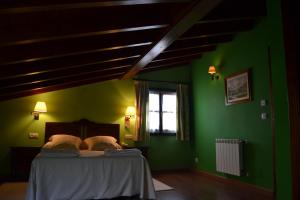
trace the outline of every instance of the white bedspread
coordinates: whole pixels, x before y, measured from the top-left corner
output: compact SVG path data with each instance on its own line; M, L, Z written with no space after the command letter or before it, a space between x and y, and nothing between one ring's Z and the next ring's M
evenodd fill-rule
M155 193L150 170L146 160L142 155L120 156L104 156L103 153L91 153L89 157L87 152L83 152L80 157L46 157L39 155L34 159L31 166L31 170L27 192L26 200L74 200L97 199L101 199L112 198L120 196L129 196L138 195L142 199L155 199Z
M77 150L68 150L54 149L42 148L40 154L42 155L40 156L49 157L78 157L80 154L81 153Z

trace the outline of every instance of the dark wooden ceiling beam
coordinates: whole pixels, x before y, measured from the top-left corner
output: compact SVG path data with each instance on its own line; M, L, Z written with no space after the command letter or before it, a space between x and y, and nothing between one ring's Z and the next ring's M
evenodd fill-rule
M203 0L201 1L197 1L191 5L188 9L187 13L153 46L149 51L149 52L142 57L133 67L129 72L127 72L123 78L124 79L132 77L138 73L139 71L153 60L162 52L167 48L178 38L191 27L199 20L204 17L212 10L222 1L220 0Z
M37 43L41 43L59 40L67 40L72 39L85 38L99 36L111 34L123 33L128 32L141 31L157 29L165 28L169 25L167 24L159 24L155 25L149 25L136 27L132 27L115 29L107 30L103 30L91 32L84 32L76 34L63 35L55 36L50 36L42 38L36 37L38 38L28 38L24 40L20 40L10 41L4 38L0 38L1 43L0 44L0 48L2 47L18 45L27 45Z
M98 74L101 74L105 75L113 73L113 74L121 72L125 72L127 70L132 66L130 65L121 65L116 64L112 65L108 65L104 66L98 65L91 65L80 68L67 69L59 71L48 72L24 76L11 79L0 80L0 90L2 89L11 88L15 88L20 86L33 85L37 83L47 82L56 80L59 81L63 79L75 78L79 76L81 77L86 75L90 75L92 77Z
M36 88L43 88L52 86L59 85L66 83L70 83L83 80L92 80L96 77L107 77L111 76L115 77L117 75L123 74L127 71L121 67L120 69L116 69L111 71L102 71L94 73L78 74L77 74L70 76L60 77L56 79L54 77L46 80L36 81L29 84L23 84L17 85L13 87L0 88L0 94L7 94L19 92L24 91L28 91L33 90Z
M125 8L121 7L117 7L97 9L87 9L89 10L82 9L74 11L56 12L49 12L22 14L18 14L0 15L0 44L8 45L15 42L22 41L30 41L35 39L52 38L61 37L71 35L79 35L87 33L107 33L106 30L114 30L114 32L118 30L125 30L129 28L162 25L166 25L172 22L172 18L174 14L181 10L183 5L171 4L154 4L156 5L134 6L130 6Z
M31 73L46 71L51 71L59 69L70 68L79 66L83 66L87 64L100 63L106 63L125 60L132 64L140 55L146 52L148 46L139 46L139 47L119 49L116 49L109 51L94 52L94 53L63 57L55 59L43 60L37 61L33 61L22 63L6 65L0 65L1 72L0 75L0 79L7 77L24 74Z
M136 56L124 57L118 57L106 60L100 60L93 62L84 62L76 64L77 63L71 63L74 65L64 65L60 67L58 66L51 66L45 65L39 66L38 64L36 65L30 66L30 68L23 68L27 66L11 66L11 68L5 68L0 75L0 81L3 80L14 79L18 78L34 76L38 76L44 74L48 74L53 72L55 73L59 73L62 71L68 74L67 70L68 71L72 72L72 70L81 70L85 71L87 69L92 70L94 67L95 69L100 68L115 67L127 65L132 65L134 62L139 56L140 55L134 55Z
M25 63L29 63L41 61L47 61L55 59L55 60L58 59L62 58L65 59L68 57L72 57L81 56L85 54L89 54L106 51L112 51L122 49L137 48L135 47L147 46L153 43L151 42L146 42L144 43L139 43L123 45L119 45L103 48L90 50L84 51L75 52L64 54L50 56L40 57L30 58L22 60L11 61L0 63L0 67L3 66L19 64Z
M47 1L40 2L32 1L26 1L26 3L22 3L15 1L10 3L8 2L1 7L7 6L4 8L0 9L0 14L17 14L24 13L41 12L56 11L74 9L85 9L103 7L127 6L151 4L176 3L180 3L189 1L191 0L134 0L130 0L108 1L99 1L101 0L93 1L89 0L89 1ZM31 4L31 6L27 6Z
M142 19L138 20L134 20L129 22L126 21L121 24L121 22L113 22L109 24L105 24L101 21L99 22L95 21L94 23L90 22L83 22L75 24L74 22L70 22L69 23L67 19L66 25L53 22L46 22L42 21L40 22L32 21L33 25L23 24L18 21L14 25L2 23L2 20L0 19L0 36L1 34L0 43L1 46L8 46L15 45L30 44L40 42L52 41L66 39L70 39L88 37L98 36L110 34L123 33L129 32L146 30L159 29L165 28L168 24L168 22L161 20L153 20L143 21ZM39 25L41 23L46 25ZM54 23L49 25L48 23ZM27 27L25 28L19 28L21 27Z
M106 35L89 37L90 38L82 38L63 40L30 44L26 45L17 46L13 46L0 48L0 64L14 62L12 63L22 62L23 60L34 59L40 60L43 59L63 57L70 55L78 55L98 51L113 49L117 47L138 46L141 44L148 44L156 40L161 30L157 29L148 30L115 34Z
M42 87L26 90L16 91L12 91L9 93L4 94L0 94L0 101L3 100L7 100L26 96L38 94L48 92L64 89L80 86L88 84L110 80L119 78L120 76L124 74L125 73L120 73L118 74L112 74L105 76L95 77L91 77L87 79L76 80L72 80L69 82L66 81L62 83L54 84L53 84L49 86Z
M108 60L101 61L97 62L71 66L59 68L45 69L36 70L32 72L28 71L24 71L23 73L17 72L19 73L12 74L9 76L0 77L0 88L2 87L6 87L7 83L13 84L17 84L20 82L22 83L28 81L28 82L39 81L44 79L48 79L50 77L57 77L62 76L68 74L72 75L73 74L78 74L87 72L92 71L103 70L103 71L111 69L109 68L116 69L117 69L124 66L132 66L133 62L133 61L137 58L133 57L131 59L127 58L120 58Z

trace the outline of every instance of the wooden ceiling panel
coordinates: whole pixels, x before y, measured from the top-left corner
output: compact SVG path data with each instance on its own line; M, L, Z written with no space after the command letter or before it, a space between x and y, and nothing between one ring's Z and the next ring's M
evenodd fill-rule
M97 78L106 77L114 77L119 76L125 73L128 68L124 67L125 68L113 69L114 70L101 71L93 72L93 71L85 73L75 74L65 74L64 76L58 77L48 77L48 79L37 81L22 83L11 85L10 87L6 87L0 88L0 94L6 94L17 93L21 91L28 91L33 90L36 88L41 88L48 87L54 85L60 85L65 83L81 81L82 80L87 80L91 79L92 80Z
M50 67L46 66L42 68L36 69L35 68L30 71L22 68L23 69L19 68L15 73L12 70L8 71L4 71L6 72L6 76L4 76L0 77L0 84L3 80L3 83L4 83L8 80L10 80L12 84L15 80L15 84L16 84L22 80L23 76L26 80L26 77L36 77L36 79L44 79L44 77L53 74L57 73L59 74L64 72L65 74L69 74L69 72L77 71L78 73L81 71L85 72L87 70L93 71L94 70L102 69L117 68L121 66L131 66L137 58L138 57L131 57L121 58L94 62L81 64L65 66L59 68L57 67ZM6 85L6 84L1 84L0 86L1 88L1 85Z
M184 61L180 61L178 62L170 62L166 64L164 64L148 66L147 67L142 69L140 73L144 73L160 70L164 70L172 68L180 67L185 66L189 66L189 62Z
M200 53L197 53L193 54L183 55L179 57L170 57L163 59L159 59L153 60L150 64L145 67L146 69L155 66L162 65L166 65L170 63L185 62L187 63L191 61L192 60L201 58L202 54Z
M115 62L123 62L123 64L132 64L139 57L140 57L139 53L145 52L146 48L145 46L138 46L140 47L131 48L119 49L108 51L96 52L88 54L83 54L79 56L78 55L74 56L68 56L54 59L30 61L26 62L0 66L2 70L0 74L0 81L1 79L17 77L24 75L44 72L61 70L65 69L83 67L87 65L98 64L104 63L103 64Z
M237 19L250 17L255 18L266 16L266 2L263 0L242 0L244 1L238 0L224 0L211 12L205 17L200 21L204 21L217 20L234 19Z
M2 0L0 11L0 100L3 100L67 88L118 78L131 78L137 73L142 73L186 65L195 59L200 59L203 53L214 51L219 44L230 42L238 32L251 30L255 25L266 13L265 0L143 0L110 0L106 1L98 0L29 0L25 1L13 0Z
M24 42L29 42L33 40L44 40L63 36L80 35L87 33L102 32L109 30L120 30L130 28L134 28L157 25L167 25L172 21L172 17L181 8L182 4L178 3L172 4L162 3L160 4L146 4L127 6L120 6L102 7L75 9L57 10L45 12L29 12L13 14L6 14L4 9L0 9L0 29L1 33L0 44L5 45Z
M165 59L175 57L179 57L187 55L200 54L206 53L212 51L214 51L216 48L217 47L213 45L211 46L193 48L183 49L177 49L169 51L165 51L160 54L155 60Z
M0 89L3 88L7 88L34 83L37 82L41 82L47 80L58 79L67 77L71 77L79 75L87 74L92 75L95 73L109 73L118 70L126 71L127 70L132 66L128 60L121 60L123 61L118 61L106 63L90 64L91 65L78 66L71 68L63 68L58 70L52 71L51 70L25 74L22 74L22 76L15 76L8 78L8 77L4 79L0 79Z
M49 11L67 10L74 9L86 9L106 7L121 6L145 5L162 4L166 4L166 2L169 6L175 3L183 3L191 1L189 0L132 0L109 0L105 1L101 0L42 0L44 1L36 0L28 0L24 1L14 0L2 0L2 7L3 12L15 14L16 13L38 12Z
M177 19L178 21L163 35L162 35L161 39L157 41L149 51L143 56L141 58L133 67L123 78L124 79L132 77L135 75L143 68L153 60L183 34L190 28L199 20L204 17L219 4L222 0L203 0L201 1L195 1L184 11L186 14L178 17Z
M244 31L247 31L252 29L254 25L255 21L255 19L251 18L246 18L244 19L232 19L223 21L219 21L203 22L200 21L197 23L192 27L184 34L179 38L203 37L221 35L232 34Z
M10 46L6 47L0 48L0 54L2 55L0 58L0 64L3 64L13 62L18 62L23 60L32 59L37 59L52 58L63 57L66 55L79 55L86 52L91 52L103 49L103 50L123 46L129 46L138 44L151 43L157 39L159 34L162 31L159 29L152 30L121 33L115 34L110 34L85 38L81 38L60 40L48 42L43 42L25 45Z
M33 89L27 89L19 90L13 91L15 90L10 90L10 92L3 94L5 93L0 94L0 100L4 100L16 98L38 94L53 91L84 85L99 82L115 79L116 79L123 75L125 73L121 73L117 74L110 74L105 76L95 77L90 77L86 79L74 80L66 81L58 83L53 83L48 86L40 87L36 87Z
M200 47L205 47L213 45L217 45L222 43L231 42L233 38L233 35L231 34L227 34L229 35L213 36L198 38L193 38L195 37L188 38L184 38L176 40L168 49L168 50L184 48L195 47L193 46Z

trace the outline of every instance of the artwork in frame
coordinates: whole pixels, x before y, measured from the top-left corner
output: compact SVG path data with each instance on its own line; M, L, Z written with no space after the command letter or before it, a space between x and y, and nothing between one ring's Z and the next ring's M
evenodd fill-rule
M250 77L250 71L248 68L248 70L237 73L236 73L225 78L225 101L226 105L229 105L238 103L247 102L251 101L251 96Z

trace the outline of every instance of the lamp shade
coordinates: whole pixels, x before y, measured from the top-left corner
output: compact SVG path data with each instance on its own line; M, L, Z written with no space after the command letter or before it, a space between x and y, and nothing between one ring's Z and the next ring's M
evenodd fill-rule
M126 110L126 111L125 115L130 116L135 116L136 112L135 109L136 108L132 106L128 106Z
M46 104L47 103L43 102L38 101L35 106L34 111L35 112L47 112L47 109Z
M208 72L210 74L215 74L216 72L215 65L214 67L213 65L209 67Z

